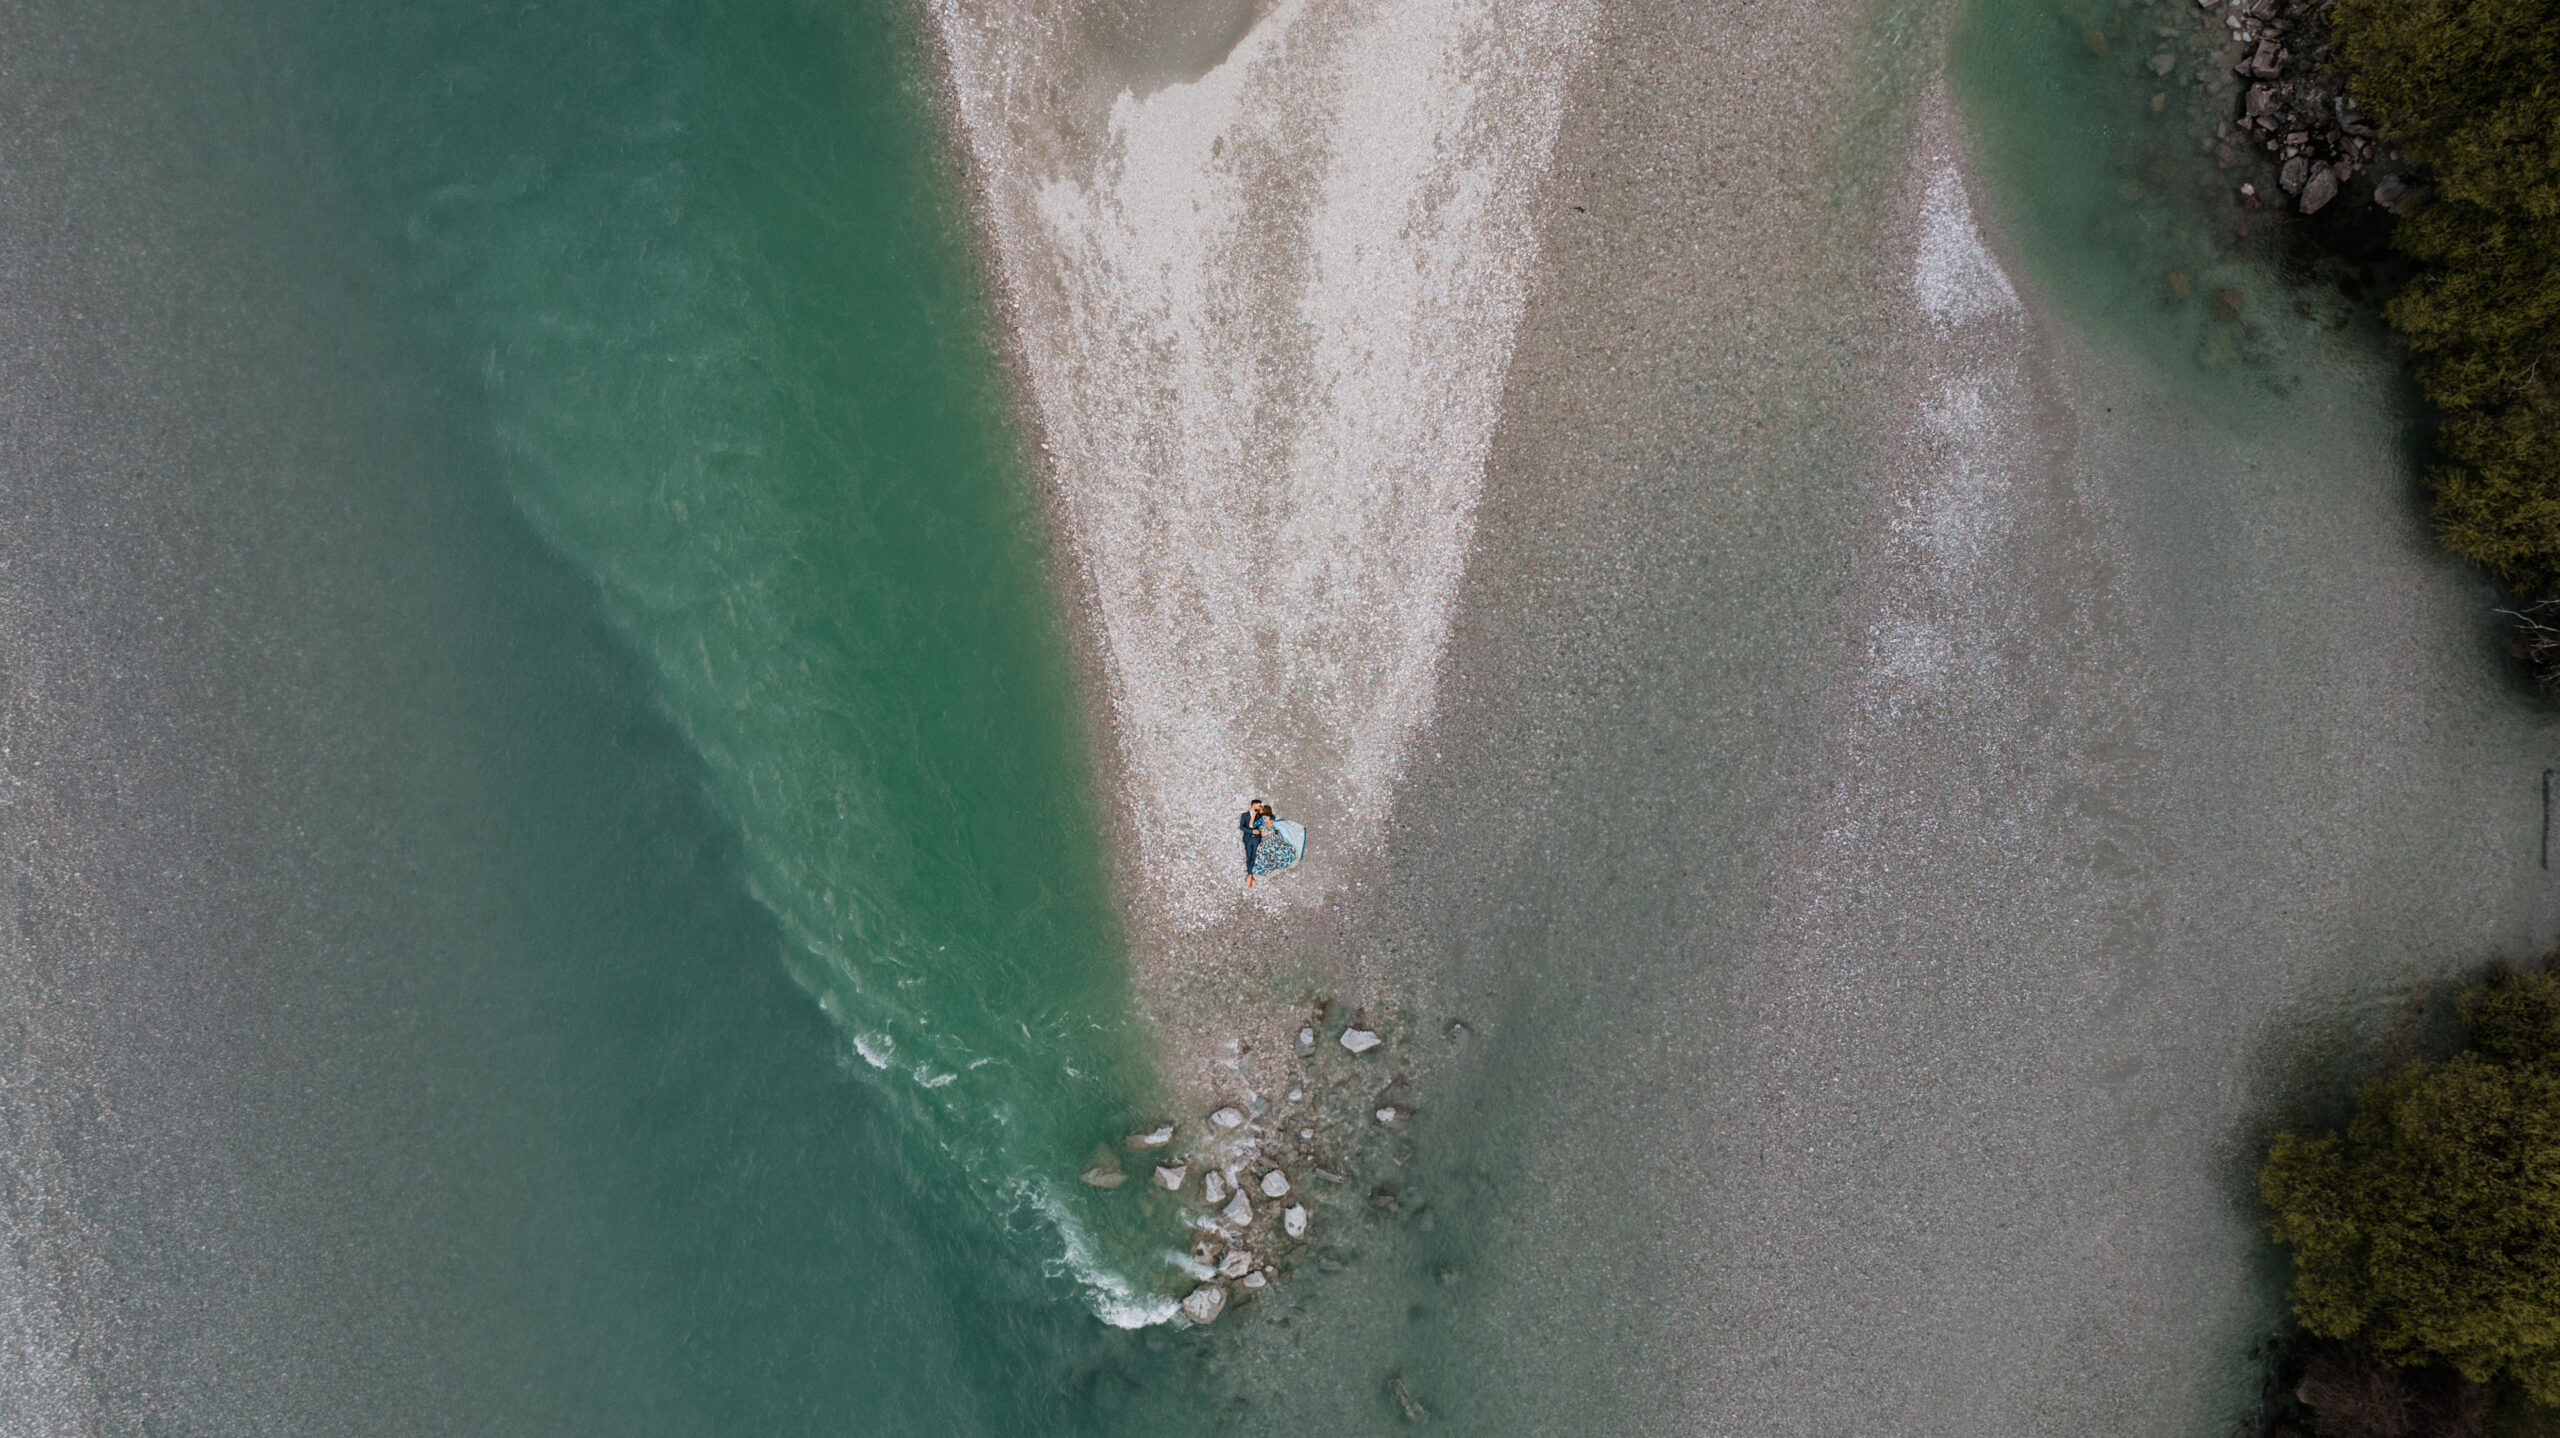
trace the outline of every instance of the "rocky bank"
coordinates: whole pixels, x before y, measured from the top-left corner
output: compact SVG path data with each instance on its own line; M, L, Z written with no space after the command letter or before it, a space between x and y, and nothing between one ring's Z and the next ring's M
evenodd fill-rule
M1286 1053L1262 1055L1240 1040L1225 1040L1226 1102L1193 1119L1156 1122L1096 1150L1081 1177L1091 1187L1117 1190L1141 1167L1148 1181L1132 1188L1144 1201L1173 1204L1193 1236L1182 1265L1193 1285L1183 1297L1173 1323L1183 1327L1214 1322L1231 1304L1251 1298L1310 1255L1324 1263L1315 1232L1323 1207L1363 1191L1373 1206L1394 1210L1398 1202L1392 1183L1363 1188L1353 1176L1404 1163L1412 1154L1402 1135L1411 1115L1410 1081L1389 1056L1401 1032L1327 1000L1314 1003Z
M2244 84L2236 115L2218 129L2215 156L2224 168L2256 171L2237 185L2241 202L2253 206L2274 202L2266 183L2272 170L2273 190L2302 215L2316 214L2346 197L2393 209L2412 188L2402 160L2357 107L2334 63L2329 23L2332 0L2198 0L2198 9L2225 34L2219 43L2237 56L2231 68Z

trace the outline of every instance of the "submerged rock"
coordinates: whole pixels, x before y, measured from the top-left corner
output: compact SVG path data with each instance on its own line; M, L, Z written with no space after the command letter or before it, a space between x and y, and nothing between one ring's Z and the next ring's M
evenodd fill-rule
M1154 1181L1160 1186L1170 1191L1179 1191L1187 1178L1187 1164L1167 1165L1156 1166L1153 1171Z
M1309 1219L1308 1211L1303 1205L1293 1204L1284 1210L1282 1217L1283 1229L1288 1236L1294 1238L1303 1237L1307 1230Z
M1221 1130L1231 1130L1241 1125L1245 1120L1245 1116L1239 1109L1229 1106L1220 1108L1210 1115L1210 1122Z
M1181 1302L1181 1309L1194 1323L1205 1324L1212 1322L1222 1311L1227 1298L1224 1287L1212 1284L1202 1284Z
M1248 1196L1240 1189L1232 1197L1222 1211L1221 1217L1232 1227L1241 1228L1249 1226L1253 1218L1253 1209Z
M1135 1151L1163 1147L1171 1141L1176 1127L1168 1122L1144 1133L1132 1135L1126 1140L1127 1146Z
M1344 1048L1354 1054L1362 1054L1380 1046L1383 1041L1376 1032L1363 1028L1353 1027L1345 1030L1339 1040Z
M1375 1118L1379 1124L1391 1126L1399 1124L1407 1117L1407 1111L1399 1105L1386 1105L1375 1110Z
M1400 1407L1407 1422L1419 1424L1429 1420L1429 1412L1412 1397L1400 1375L1389 1377L1389 1391Z
M1119 1159L1108 1145L1098 1145L1088 1155L1086 1168L1080 1174L1081 1181L1090 1186L1105 1189L1116 1188L1126 1180L1120 1168Z

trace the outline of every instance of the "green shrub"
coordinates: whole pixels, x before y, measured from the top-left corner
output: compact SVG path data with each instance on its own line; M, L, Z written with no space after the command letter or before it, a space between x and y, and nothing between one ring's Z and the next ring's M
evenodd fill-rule
M2419 264L2418 276L2387 306L2386 316L2417 355L2421 385L2442 414L2439 464L2430 473L2441 535L2448 546L2533 594L2560 592L2560 130L2560 0L2338 0L2331 17L2337 57L2358 104L2429 177L2429 186L2406 201L2394 242Z
M2560 1404L2560 981L2542 973L2493 984L2466 995L2462 1010L2475 1046L2446 1062L2415 1062L2368 1087L2343 1135L2280 1134L2259 1177L2275 1238L2293 1249L2295 1310L2307 1330L2323 1337L2351 1341L2389 1364L2445 1364L2476 1383L2513 1378L2539 1404Z

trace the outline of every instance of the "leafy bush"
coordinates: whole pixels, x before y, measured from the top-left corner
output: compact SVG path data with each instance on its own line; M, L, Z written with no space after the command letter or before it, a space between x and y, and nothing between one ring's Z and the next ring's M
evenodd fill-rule
M2431 472L2441 536L2449 547L2535 594L2560 592L2560 143L2560 0L2339 0L2331 14L2336 53L2358 104L2432 180L2405 202L2394 242L2420 264L2420 273L2387 307L2386 316L2419 357L2419 380L2443 416L2438 442L2444 461Z
M2279 1135L2259 1178L2275 1237L2293 1249L2295 1311L2310 1333L2353 1342L2389 1364L2444 1364L2475 1383L2512 1378L2539 1404L2560 1404L2560 980L2541 973L2497 982L2467 994L2461 1007L2473 1046L2449 1061L2413 1063L2367 1088L2344 1135Z

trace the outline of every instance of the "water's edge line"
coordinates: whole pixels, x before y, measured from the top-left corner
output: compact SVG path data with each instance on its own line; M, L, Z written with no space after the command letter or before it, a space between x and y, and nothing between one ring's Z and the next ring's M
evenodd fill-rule
M961 226L963 261L978 303L980 340L995 362L1020 481L1029 484L1040 534L1041 584L1052 606L1079 715L1078 742L1085 753L1108 892L1121 944L1120 963L1134 982L1132 901L1140 891L1132 781L1126 769L1123 722L1113 702L1096 576L1073 538L1024 346L1020 303L1005 272L991 169L975 153L959 94L955 61L933 0L906 0L899 6L914 45L914 75L934 131L933 158ZM1124 1277L1095 1267L1090 1244L1055 1197L1044 1190L1033 1206L1052 1222L1062 1246L1061 1258L1098 1319L1115 1327L1145 1326L1169 1320L1175 1309L1137 1303ZM1163 1081L1161 1044L1142 1005L1136 1015L1148 1034L1148 1058L1159 1083Z

